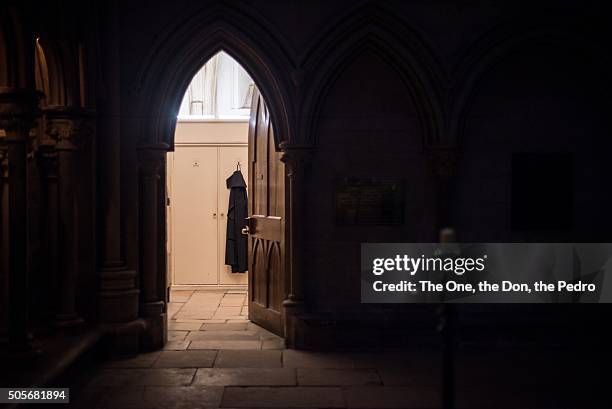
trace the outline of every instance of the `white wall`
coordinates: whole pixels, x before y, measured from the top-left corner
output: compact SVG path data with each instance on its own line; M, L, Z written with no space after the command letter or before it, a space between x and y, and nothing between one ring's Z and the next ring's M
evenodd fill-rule
M230 122L224 121L208 122L194 121L192 122L180 120L177 124L175 135L175 145L190 143L196 143L201 144L206 143L219 144L248 143L248 121L238 121Z

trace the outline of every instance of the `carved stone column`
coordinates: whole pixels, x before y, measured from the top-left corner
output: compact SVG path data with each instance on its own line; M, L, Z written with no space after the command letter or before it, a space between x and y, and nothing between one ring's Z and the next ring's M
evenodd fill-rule
M165 302L162 296L165 285L165 270L159 268L159 243L164 234L158 230L160 215L158 214L160 207L160 199L158 188L160 180L160 172L165 162L165 155L168 149L167 144L142 145L139 150L140 182L139 200L140 204L140 279L141 299L140 308L141 314L147 321L147 327L143 339L144 346L149 349L160 348L166 343L166 325Z
M82 139L87 138L92 132L87 113L80 110L62 107L54 107L45 110L46 125L46 133L55 143L53 149L57 154L58 194L57 214L58 222L59 261L57 281L58 291L56 318L56 325L62 327L74 326L82 323L82 319L78 316L76 305L76 294L79 276L78 267L78 239L77 235L78 225L76 200L77 178L76 158L79 145Z
M31 350L31 340L29 316L29 285L28 280L27 233L28 222L27 211L27 159L30 130L35 126L35 120L39 114L38 108L39 94L31 89L0 88L0 128L5 131L8 157L8 242L7 249L9 254L3 254L3 258L8 257L9 279L9 342L12 349L18 351L26 351Z
M289 213L286 217L289 225L289 233L287 239L288 244L286 253L288 258L287 265L289 269L287 276L289 281L287 290L289 296L282 302L285 309L285 336L289 345L294 346L298 337L295 317L303 311L304 304L303 283L303 232L305 193L305 177L311 163L312 151L309 147L293 145L284 142L279 146L283 152L281 160L286 166L288 181L287 187L288 191Z
M0 291L0 325L4 330L8 329L9 309L8 298L9 300L9 292L8 287L9 283L9 279L8 275L9 269L8 257L5 257L9 254L8 239L9 211L8 200L9 196L8 191L9 186L8 181L8 146L5 142L3 137L0 137Z
M455 146L449 145L432 145L427 148L427 152L430 167L435 178L436 186L436 230L437 232L446 227L452 227L451 188L451 181L454 173L457 156L457 150Z

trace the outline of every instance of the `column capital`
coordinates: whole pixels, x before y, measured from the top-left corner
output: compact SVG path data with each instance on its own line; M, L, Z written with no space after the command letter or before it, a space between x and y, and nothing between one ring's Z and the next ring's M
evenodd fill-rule
M453 176L458 154L458 148L454 145L431 145L426 147L426 154L428 158L429 164L434 173L439 179L446 180Z
M139 158L144 159L150 157L163 157L164 154L170 150L169 144L163 143L151 143L149 144L143 144L139 145L137 149L139 154Z
M138 149L139 165L144 177L157 177L160 168L164 162L163 160L169 149L168 145L164 143L160 143L156 144L148 144L139 146Z
M4 138L5 137L0 137L0 162L7 158L8 156L8 145L5 143Z
M8 145L4 142L3 137L0 137L0 179L2 179L5 175L5 174L8 170Z
M93 117L94 112L78 108L58 106L44 108L43 112L45 121L45 132L40 143L43 146L53 146L55 149L65 151L77 150L79 146L83 145L94 133Z
M0 87L0 129L4 129L6 136L6 141L9 142L27 139L30 129L34 128L36 124L36 119L40 116L39 101L43 95L39 92L34 90L17 88Z
M311 146L293 144L286 142L281 142L280 147L282 153L281 160L287 167L289 177L292 178L303 176L308 165L312 162L313 150Z

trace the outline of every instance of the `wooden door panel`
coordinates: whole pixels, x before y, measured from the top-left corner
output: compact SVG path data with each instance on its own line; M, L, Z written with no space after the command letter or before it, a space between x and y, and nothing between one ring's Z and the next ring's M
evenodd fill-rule
M269 276L267 291L268 296L267 303L268 301L267 307L272 310L277 312L281 312L282 301L284 298L284 294L280 285L282 282L282 277L279 276L282 271L282 260L281 255L280 242L273 241L275 242L270 242L269 250L267 259Z
M280 294L279 287L282 283L281 269L282 253L280 248L282 228L282 219L277 216L264 217L255 215L249 223L251 239L253 242L253 262L254 267L252 276L253 284L252 298L260 307L273 309L275 311L280 313L280 307L284 294Z
M281 161L281 152L276 152L274 142L274 132L272 127L270 127L268 142L268 151L270 156L269 165L268 201L268 210L270 215L282 216L284 211L284 181L285 177L284 170L284 165Z
M275 148L273 131L268 110L261 96L256 90L253 97L249 130L249 272L249 318L254 322L278 334L283 335L283 317L282 302L285 297L284 284L284 177L284 166Z
M251 263L253 272L252 277L252 294L251 298L252 302L258 303L261 306L265 307L266 303L265 299L266 295L265 291L266 277L260 277L260 274L265 274L265 249L266 243L264 240L253 238L252 240L253 248L251 253L252 257Z
M273 216L251 215L249 223L250 235L253 237L259 237L268 240L277 241L281 241L282 225L283 219L279 216Z
M265 104L260 104L257 116L257 122L254 141L255 148L254 152L255 156L252 161L254 174L253 184L255 188L255 196L253 202L253 209L252 213L255 215L268 215L268 162L269 146L268 142L269 136L269 118Z

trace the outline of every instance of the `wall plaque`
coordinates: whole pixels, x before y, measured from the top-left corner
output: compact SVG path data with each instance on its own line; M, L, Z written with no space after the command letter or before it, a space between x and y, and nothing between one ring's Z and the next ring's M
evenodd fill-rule
M335 206L336 224L341 225L399 225L404 223L405 191L405 180L400 178L384 177L346 177L336 179L335 194Z

